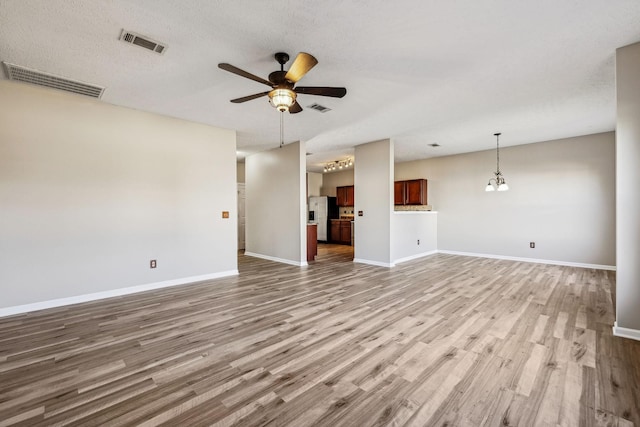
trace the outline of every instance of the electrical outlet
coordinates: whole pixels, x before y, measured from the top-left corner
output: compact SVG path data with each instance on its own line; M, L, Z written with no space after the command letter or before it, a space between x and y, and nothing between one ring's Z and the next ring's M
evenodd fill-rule
M530 248L535 248L535 242L530 242Z
M156 260L151 260L150 263L150 268L156 268L157 264Z
M420 241L419 238L417 241L417 245L420 245Z

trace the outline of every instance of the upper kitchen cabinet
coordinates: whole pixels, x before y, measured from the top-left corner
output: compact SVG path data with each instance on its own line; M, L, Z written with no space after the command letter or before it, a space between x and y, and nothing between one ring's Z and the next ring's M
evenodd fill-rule
M347 206L354 206L354 186L343 186L341 187L336 187L337 205L338 207Z
M394 183L394 204L397 205L404 205L405 203L405 181L397 181L395 182Z
M415 180L397 181L394 184L394 205L424 205L428 204L427 199L427 179L413 179Z

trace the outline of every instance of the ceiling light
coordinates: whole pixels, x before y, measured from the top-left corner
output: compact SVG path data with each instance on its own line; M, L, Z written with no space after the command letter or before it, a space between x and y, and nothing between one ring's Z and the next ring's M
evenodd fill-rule
M499 137L502 133L495 133L496 138L497 150L496 149L497 163L496 172L494 172L495 178L491 178L484 190L488 192L497 190L498 191L507 191L509 188L506 183L505 179L502 175L499 168Z
M341 169L346 168L353 166L353 159L351 158L346 158L348 159L340 160L336 160L325 164L323 170L325 172L333 171L337 169Z
M271 105L275 107L278 111L283 112L288 111L291 106L295 103L296 99L296 93L290 89L282 88L277 88L269 92L268 97L269 95Z

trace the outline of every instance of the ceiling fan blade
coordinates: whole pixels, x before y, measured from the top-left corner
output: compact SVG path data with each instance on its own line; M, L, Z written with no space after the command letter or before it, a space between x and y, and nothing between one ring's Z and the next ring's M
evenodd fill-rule
M272 83L266 80L252 74L227 63L222 63L218 64L219 68L224 70L235 74L255 81L273 87Z
M304 52L300 52L295 59L285 76L285 78L291 82L295 83L301 79L309 70L315 66L318 62L316 58L309 54Z
M265 96L269 94L269 91L261 93L260 93L247 96L239 98L233 99L229 102L236 103L241 103Z
M340 87L297 87L294 89L296 93L324 96L340 98L344 97L346 94L346 88Z
M304 110L303 109L297 101L290 107L289 108L289 113L291 114L295 114L300 112Z

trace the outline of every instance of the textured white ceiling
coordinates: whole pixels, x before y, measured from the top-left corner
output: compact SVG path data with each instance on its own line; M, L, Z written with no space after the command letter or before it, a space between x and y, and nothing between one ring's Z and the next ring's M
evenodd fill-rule
M640 1L636 0L439 0L390 1L386 0L263 1L235 0L0 0L0 60L105 87L104 102L238 130L238 150L245 154L279 146L279 113L262 98L242 104L230 104L230 99L264 91L265 86L218 69L217 64L225 61L264 78L279 67L272 55L281 50L293 57L300 51L312 53L320 63L301 80L300 85L343 86L349 91L343 99L299 95L304 112L285 116L285 142L307 141L309 170L319 170L323 161L338 159L353 152L353 145L391 137L395 143L396 160L401 161L494 148L493 132L502 131L501 145L506 146L613 130L615 125L614 49L640 40ZM122 29L138 32L169 46L162 56L118 40ZM315 102L333 109L326 114L305 108ZM427 146L437 141L439 148Z

